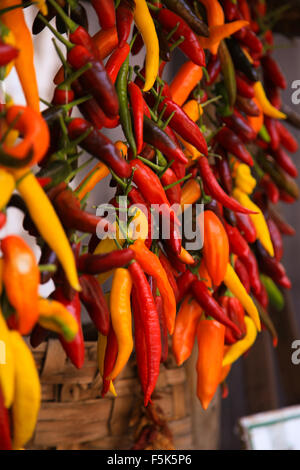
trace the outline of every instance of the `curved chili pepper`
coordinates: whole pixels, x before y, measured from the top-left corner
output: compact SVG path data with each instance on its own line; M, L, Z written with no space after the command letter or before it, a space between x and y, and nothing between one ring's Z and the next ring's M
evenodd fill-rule
M253 129L248 122L239 111L235 109L232 115L228 117L223 117L222 119L231 130L237 133L240 138L245 142L247 142L255 139L256 135L256 133Z
M102 29L106 30L112 28L115 24L116 19L115 16L115 10L114 1L112 0L91 0L92 5L96 12L98 17L99 23Z
M279 195L280 197L279 191L277 187L273 182L268 174L264 174L260 181L260 186L262 186L266 192L267 196L273 204L277 204L279 200Z
M158 20L164 29L168 32L172 31L177 25L177 28L175 32L172 36L172 40L176 40L183 36L184 40L178 47L186 54L186 56L196 64L200 66L205 66L205 56L203 48L200 45L197 37L193 31L189 26L184 20L183 18L179 16L175 13L167 9L161 9L158 15Z
M289 175L293 178L296 178L298 175L298 170L291 158L284 150L282 147L278 147L277 149L273 149L271 153L275 160L278 165Z
M111 55L106 63L105 68L113 84L114 83L115 83L119 72L122 65L125 61L127 58L130 51L130 46L126 43L125 42L123 46L119 46Z
M286 80L281 71L278 65L274 59L268 54L263 57L261 61L264 74L268 81L275 85L275 86L280 88L282 89L286 89L287 85Z
M277 261L281 261L283 254L283 242L281 234L276 224L271 217L267 217L267 223L269 230L272 242L274 249L274 256Z
M96 158L102 161L110 167L118 176L126 178L130 176L131 172L130 166L125 160L121 158L120 154L112 142L98 130L92 128L86 120L79 118L74 118L68 126L68 131L71 139L75 139L81 136L90 129L92 130L87 136L87 137L80 142L80 146L85 150L90 153Z
M137 290L133 285L132 294L132 309L134 321L134 328L135 330L134 335L135 351L137 366L138 374L141 385L142 390L144 397L144 402L146 402L145 398L146 396L148 384L148 367L149 353L147 349L146 342L144 326L144 322L142 316L140 307L137 296Z
M226 222L224 222L224 226L227 234L230 247L230 251L232 252L242 259L249 256L250 249L248 244L239 231L237 227L232 226ZM227 264L226 266L225 270L227 268Z
M175 76L170 86L170 91L173 101L180 106L184 104L191 92L202 78L203 72L202 68L195 64L191 61L186 61L181 67Z
M239 137L229 128L225 126L219 131L215 137L215 139L224 149L233 154L239 159L243 162L250 166L253 166L253 160L251 155L246 148Z
M168 159L178 161L182 163L186 164L188 160L187 159L182 151L170 137L153 121L144 114L144 141L147 143L152 145L162 152Z
M249 277L250 285L255 295L259 295L260 291L261 285L259 277L259 271L257 262L256 258L254 254L250 249L248 253L248 254L244 255L240 257L242 261L248 272Z
M285 269L283 265L273 257L274 258L270 257L264 248L258 241L256 247L257 248L258 260L259 266L261 271L273 279L274 282L289 288L290 286L286 282L287 277Z
M174 12L179 15L179 17L183 18L193 31L199 35L207 37L209 36L209 31L207 25L201 20L195 14L187 3L183 0L164 0L164 3L168 9Z
M250 62L237 41L232 38L228 38L226 41L228 47L233 61L236 69L244 73L247 78L252 82L258 82L258 75L256 70Z
M108 308L105 297L103 293L102 289L96 278L91 275L85 274L79 277L80 284L82 289L79 295L81 301L85 306L88 313L95 326L100 333L107 336L109 331L110 317Z
M285 235L293 236L295 233L295 229L286 222L278 212L271 208L269 208L269 214L270 216L277 226L280 232Z
M210 78L206 81L206 85L209 86L213 85L217 79L221 71L221 63L219 58L216 54L216 56L211 55L206 68L207 68L207 72Z
M236 76L237 90L238 94L245 98L246 98L250 99L254 97L254 91L253 86L249 80L247 80L247 78L242 76L241 74L237 74Z
M125 44L128 39L129 35L131 31L131 27L133 20L133 16L135 8L135 4L134 0L121 0L116 11L116 24L118 36L119 43L119 47L121 47Z
M158 314L151 290L150 286L141 267L137 262L134 262L129 265L129 269L135 289L135 294L137 298L139 308L139 312L143 326L145 336L147 359L147 386L144 401L145 407L148 404L156 384L158 378L161 356L161 337L159 319Z
M190 119L188 115L182 110L182 108L173 101L167 98L165 98L159 106L160 111L165 108L164 115L165 119L166 118L170 117L172 113L175 113L170 122L170 127L179 134L182 138L190 143L199 150L202 154L207 155L207 143L200 130L196 123Z
M110 324L109 332L107 337L105 350L103 364L103 384L101 394L102 397L104 397L108 391L112 388L113 384L112 380L106 379L112 371L116 362L117 357L118 353L118 344L116 335L113 328L112 324Z
M119 112L121 125L125 136L131 148L134 158L136 155L136 144L132 128L131 115L128 106L127 83L127 78L129 67L129 57L127 56L120 69L117 79L116 84L116 88L119 100L120 108Z
M209 194L219 202L229 209L234 210L232 211L248 214L254 211L250 211L238 203L225 193L218 183L213 173L206 157L200 157L197 162L199 166L200 171L204 184L207 189Z
M223 39L220 43L218 50L218 56L220 60L221 66L221 70L223 75L225 87L227 92L230 107L233 107L236 101L237 93L237 88L235 76L235 71L234 64L232 58L225 41Z
M183 273L177 277L176 281L177 285L177 290L178 292L176 300L179 303L188 293L190 289L191 285L193 281L197 280L197 276L194 274L188 269Z
M166 193L166 195L171 205L176 204L180 204L181 200L181 188L180 184L176 184L178 179L174 172L172 168L168 168L164 173L161 178L161 181L164 187L170 186L173 185L169 189L165 189Z
M261 113L260 109L257 105L256 100L248 98L246 98L240 95L237 95L236 104L237 108L238 108L248 116L255 117L260 117Z
M298 148L298 142L288 130L281 122L277 120L276 123L277 131L279 135L280 143L287 150L292 153L293 153L297 152Z
M272 150L274 150L278 149L280 142L280 137L277 128L277 122L278 121L273 118L269 118L268 116L264 116L264 123L266 127L268 133L270 137L270 146Z
M250 283L249 274L247 269L245 265L240 258L237 258L235 262L235 269L236 273L244 286L247 293L249 294L250 292L251 287Z
M67 342L63 337L59 335L59 339L67 355L76 368L80 369L83 365L84 361L85 350L83 334L80 315L81 311L81 307L78 293L76 293L71 301L65 298L61 288L57 287L53 294L53 298L57 301L64 305L74 318L78 325L78 332L74 340Z
M140 89L133 81L128 84L128 90L132 112L134 124L135 135L136 149L136 153L139 154L141 153L143 146L143 138L144 116L144 101L142 93Z
M125 266L133 260L134 256L134 252L129 248L125 248L121 250L116 250L106 254L91 254L87 253L80 256L77 260L77 266L79 271L92 275L94 275L109 271L113 269Z

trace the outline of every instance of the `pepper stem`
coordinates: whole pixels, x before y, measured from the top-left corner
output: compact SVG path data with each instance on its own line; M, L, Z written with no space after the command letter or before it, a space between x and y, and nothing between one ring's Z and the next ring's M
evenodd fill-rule
M191 173L178 180L177 181L170 184L166 186L164 186L164 190L166 191L166 190L170 189L178 184L180 184L180 183L185 181L191 178L192 174Z
M55 0L48 0L49 2L54 8L60 16L65 23L69 30L73 33L75 32L79 25L76 24L64 11L57 3Z
M162 171L162 167L158 165L157 165L143 157L139 156L137 156L137 158L154 170L158 171Z
M69 75L66 80L63 81L58 87L58 88L63 90L65 89L69 89L71 84L76 80L88 70L92 68L92 64L89 62L82 67Z
M72 49L74 46L74 44L73 44L62 35L56 31L54 27L39 13L38 16L39 19L47 26L57 39L61 42L66 46L68 50Z

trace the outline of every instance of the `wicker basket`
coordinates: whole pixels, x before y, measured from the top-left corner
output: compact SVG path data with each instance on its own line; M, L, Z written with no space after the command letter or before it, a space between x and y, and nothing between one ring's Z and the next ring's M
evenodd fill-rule
M102 380L97 370L96 351L96 341L86 341L86 357L83 369L77 370L68 360L62 347L57 339L50 339L32 351L39 371L42 388L42 402L35 434L28 446L31 449L130 449L134 441L134 431L132 427L132 417L137 406L141 406L141 396L134 358L127 366L115 383L117 394L116 398L109 394L104 398L100 397ZM159 405L168 421L168 425L173 437L173 442L176 449L193 449L193 428L190 396L188 392L187 381L187 370L184 366L178 368L171 357L162 367L153 400L155 405Z

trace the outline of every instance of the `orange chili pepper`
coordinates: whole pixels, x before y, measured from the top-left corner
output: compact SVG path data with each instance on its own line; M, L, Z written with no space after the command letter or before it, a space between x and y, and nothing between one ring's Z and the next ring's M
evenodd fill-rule
M202 313L202 309L198 303L189 295L184 300L181 305L176 317L174 333L172 339L172 348L175 359L178 366L184 363L190 356L195 342L197 326Z
M179 258L183 263L188 264L194 264L195 262L194 258L190 254L185 248L181 247L181 251L179 255Z
M174 78L170 86L170 91L173 101L177 104L181 106L187 99L189 95L201 79L203 75L203 71L201 67L195 64L191 61L186 61L181 67Z
M141 239L137 239L130 247L135 253L136 260L147 274L154 277L157 283L158 291L159 289L163 302L163 310L167 328L170 334L173 334L175 324L176 310L176 302L173 289L172 289L165 271L162 266L157 256L149 250Z
M198 269L198 273L201 281L202 280L205 283L207 287L211 289L213 284L212 285L212 280L208 272L204 259L202 259L201 263Z
M215 50L215 45L217 48L222 40L230 36L242 28L250 24L246 21L242 20L240 20L220 25L210 26L210 35L208 38L199 36L199 41L201 46L205 49L209 49L210 51Z
M223 9L218 0L200 0L203 5L205 6L206 10L209 28L210 30L212 26L217 26L224 25L225 17ZM212 54L216 55L218 50L219 44L219 42L215 43L217 44L212 45L210 49Z
M182 211L183 211L188 208L184 206L186 206L194 203L199 199L201 195L201 191L199 183L195 179L191 179L187 181L187 182L182 188L181 194L181 198L180 203Z
M128 152L128 148L126 144L124 142L120 141L116 141L115 144L116 147L121 153L124 158L127 156Z
M93 190L97 183L103 179L109 174L109 170L106 165L100 162L94 166L77 187L75 190L77 196L80 201L84 198L86 194Z
M216 391L219 384L222 370L222 365L224 350L225 326L215 320L205 319L198 323L197 331L198 349L197 372L197 395L204 410L207 409Z

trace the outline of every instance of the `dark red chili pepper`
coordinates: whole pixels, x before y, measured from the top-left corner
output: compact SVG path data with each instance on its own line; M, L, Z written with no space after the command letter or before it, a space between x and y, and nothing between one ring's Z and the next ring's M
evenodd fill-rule
M35 348L37 347L46 340L49 335L50 332L37 323L31 332L30 337L30 343L33 348Z
M135 8L135 2L132 0L121 0L117 9L116 10L116 24L118 36L119 43L119 47L121 47L127 42L129 35L131 31L131 27L133 20L133 16Z
M232 130L225 126L219 131L215 137L216 142L226 150L234 155L240 160L244 163L248 164L249 166L253 166L253 160L251 155L246 148L241 140Z
M223 2L223 6L226 19L226 20L230 22L237 19L238 17L238 8L236 2L235 2L231 0L224 0Z
M271 277L275 283L280 283L281 279L286 277L286 272L284 266L278 261L273 257L269 256L263 246L258 241L256 245L257 250L259 267L261 271Z
M186 271L179 276L176 280L177 284L178 295L175 300L179 303L189 291L192 284L196 279L197 281L197 276L194 274L188 269Z
M211 316L216 320L228 327L236 334L237 338L241 338L241 332L239 328L227 317L225 313L221 307L217 302L211 295L205 283L202 281L197 280L192 283L191 287L193 294L195 298L199 304L203 309L205 311L206 315Z
M3 394L1 388L0 389L0 450L12 450L12 444L10 432L11 427L10 422L9 412L7 408L5 408Z
M236 213L236 218L237 226L240 231L248 243L254 243L257 237L255 227L250 217L246 214Z
M19 53L18 49L17 49L11 45L5 43L0 40L0 65L1 67L6 65L17 57Z
M294 137L288 130L280 121L276 120L276 122L277 132L278 132L281 145L288 151L292 153L298 152L297 151L299 147L298 142Z
M173 268L179 273L184 273L187 269L186 264L183 263L174 253L167 244L166 246L165 244L164 249L165 251L167 256L170 261Z
M217 79L221 71L221 63L219 58L217 54L216 56L211 55L209 61L207 65L207 70L209 77L210 78L206 81L206 85L209 86L213 85Z
M176 204L180 204L181 194L181 188L180 184L175 184L175 185L170 188L171 189L166 189L166 194L169 201L171 205ZM176 175L172 169L168 168L164 173L161 178L161 181L164 187L176 183L178 179Z
M134 294L136 298L145 338L147 359L147 385L144 400L145 407L148 404L156 384L158 378L161 356L161 334L158 314L150 286L142 269L138 263L134 262L129 265L129 269L132 279L134 287Z
M235 212L239 212L247 214L252 212L245 208L234 199L229 196L224 191L220 186L216 179L212 170L206 157L200 157L198 160L199 170L204 183L205 188L208 194L215 198L219 202L229 209L233 210Z
M285 221L279 213L273 209L269 207L269 214L270 216L277 226L279 230L282 234L290 236L294 236L296 232L294 228L289 224Z
M144 327L142 316L138 301L136 289L137 288L133 287L131 296L132 300L132 310L134 321L134 331L135 353L137 365L139 379L141 384L142 391L144 396L144 401L146 396L148 383L148 358Z
M82 210L80 206L80 202L75 195L70 189L67 189L62 191L57 195L53 201L56 210L63 224L66 228L78 230L87 233L96 233L97 227L102 228L105 232L109 227L109 223L104 219L95 215Z
M255 139L256 135L256 133L245 118L244 117L238 110L234 109L233 114L230 116L221 118L223 119L223 120L230 129L234 132L238 134L238 135L242 140L246 142Z
M261 281L261 287L259 292L257 293L253 292L254 295L257 300L264 309L266 309L268 308L269 300L267 291L263 283ZM260 319L263 321L264 324L263 318Z
M273 106L280 110L282 106L282 103L280 91L279 87L274 86L273 84L267 83L267 87L266 89L268 98Z
M133 31L133 35L137 35L135 40L132 46L131 50L131 54L134 56L138 54L144 46L144 44L143 39L141 35L138 31L136 27L137 26L134 26ZM143 84L142 85L143 87Z
M71 314L76 320L78 324L79 330L75 338L71 342L67 342L60 334L59 339L68 357L74 365L78 369L82 367L84 362L85 350L83 334L81 323L81 319L80 315L81 311L81 306L79 296L77 292L74 295L72 300L68 300L64 295L61 287L57 287L53 294L53 298L63 304Z
M115 15L115 8L114 1L112 0L91 0L92 5L95 10L98 17L99 23L102 29L108 29L112 28L115 24L116 20Z
M221 158L217 158L216 161L216 166L218 174L220 179L221 185L226 192L229 196L232 192L233 185L232 180L231 170L230 167L227 154L226 153L219 145L216 150L216 153L221 156Z
M82 148L99 160L102 161L110 167L119 177L128 178L131 173L131 169L128 163L121 157L120 153L112 142L98 130L90 127L92 126L86 120L79 118L74 118L68 126L69 135L71 139L76 139L81 136L90 129L92 130L79 144Z
M168 9L175 12L180 17L184 19L196 34L207 37L209 36L209 30L207 25L200 19L198 17L194 12L188 3L184 0L164 0L164 3Z
M250 249L248 244L239 231L237 227L234 227L229 224L225 221L224 220L223 224L226 230L227 235L230 246L230 251L232 252L242 259L242 260L249 255Z
M264 119L264 123L265 125L271 140L269 146L270 144L271 149L274 150L278 149L280 142L280 138L277 127L277 120L274 120L276 119L265 116Z
M200 45L198 38L194 32L182 17L178 16L176 13L164 8L160 10L158 16L158 20L163 28L168 32L172 31L177 25L177 28L172 37L172 40L177 41L180 37L184 37L184 41L178 47L185 53L188 58L196 64L200 66L205 66L205 54L203 49Z
M258 107L254 101L250 98L246 98L238 94L236 100L236 105L240 110L241 111L245 113L246 115L255 117L260 115L260 111Z
M166 273L171 286L174 292L175 298L179 297L178 296L178 290L176 281L172 267L170 262L166 256L161 252L159 254L159 259Z
M128 43L124 43L124 45L120 46L116 49L113 52L109 58L105 66L106 71L111 80L113 84L115 83L120 69L122 65L126 59L130 51L130 47Z
M264 189L266 193L268 198L273 204L277 204L279 200L279 190L275 184L273 182L268 174L264 174L260 181L260 187L261 185Z
M264 75L269 82L273 83L273 85L282 89L286 89L287 85L286 80L278 65L274 59L269 55L265 55L262 59L261 62L264 74Z
M148 235L146 240L145 241L145 245L149 248L150 248L152 243L151 232L152 219L150 210L149 205L145 199L141 194L137 188L132 187L128 194L128 197L131 203L135 205L139 205L141 210L145 213L145 210L147 210L146 217L147 215L148 227Z
M281 233L276 224L271 217L267 217L267 223L269 230L273 247L274 249L274 256L277 261L281 261L283 254L283 242Z
M84 46L76 45L68 51L67 57L69 64L77 70L89 63L91 63L91 68L84 73L79 79L79 81L84 88L86 93L91 93L101 108L108 117L113 118L118 115L119 105L117 94L115 88L112 83L101 60L94 57Z
M235 33L234 36L235 37L252 52L256 53L260 57L261 57L263 50L263 45L261 41L255 33L251 29L247 28L243 28L244 30L240 35L239 32Z
M101 395L103 398L107 393L110 386L110 381L106 379L112 371L118 354L118 345L116 336L111 323L110 324L109 333L108 333L104 359L103 372L103 383Z
M161 111L165 108L164 114L164 118L169 118L172 113L175 113L171 120L169 124L172 129L180 135L183 139L187 141L199 150L202 154L207 155L208 152L206 140L203 136L201 131L197 124L189 118L189 116L185 113L181 107L171 100L166 97L159 106L159 111Z
M224 295L224 296L219 297L218 301L225 311L228 317L233 323L237 325L241 332L243 338L246 333L246 326L244 318L245 314L243 307L238 299L234 297ZM237 341L237 339L231 330L226 326L225 336L225 340L226 344L232 344Z
M234 266L236 273L238 276L241 282L249 295L251 287L250 282L249 275L246 267L242 261L238 258L237 258Z
M258 294L260 292L261 284L259 276L259 271L257 261L255 256L251 250L249 250L249 252L247 256L242 256L241 259L248 272L249 277L250 285L254 293L254 294Z
M177 146L175 142L153 121L144 114L144 141L149 144L152 145L162 152L167 158L173 160L178 161L186 165L188 161L181 149Z
M163 238L163 242L170 248L171 252L176 256L180 255L182 247L181 235L180 234L177 226L173 219L170 219L169 226L169 232L167 232L167 235ZM164 216L163 213L162 212L160 216L163 220ZM163 221L161 225L162 227L163 225Z
M164 315L163 314L163 306L162 297L157 295L155 297L154 295L156 307L158 313L160 325L161 337L162 352L161 353L161 363L163 363L167 361L168 357L168 332Z
M172 163L172 168L178 179L180 179L184 177L186 172L186 165L178 161L174 161L173 165Z
M78 270L82 272L87 274L94 275L109 271L112 269L119 268L125 266L134 259L134 252L129 248L125 248L121 250L116 250L106 254L94 254L86 253L80 256L77 260L77 266Z
M142 150L144 138L143 140L144 115L144 101L143 96L141 90L133 81L128 84L128 90L132 111L133 121L135 134L136 148L137 153L138 155Z
M284 190L280 190L279 193L279 197L280 201L282 201L288 204L293 204L295 202L295 198L293 197Z
M295 178L298 176L298 172L297 168L291 158L285 151L282 147L280 147L275 150L272 151L272 155L274 158L277 164L289 175L293 178Z
M87 312L89 315L95 326L100 333L106 336L108 335L110 322L110 316L108 307L101 286L95 277L91 275L85 274L86 275L81 275L79 279L82 290L79 295L81 301L86 308Z
M252 82L251 82L245 77L244 77L240 74L236 74L237 91L240 96L247 98L254 98L254 90Z

